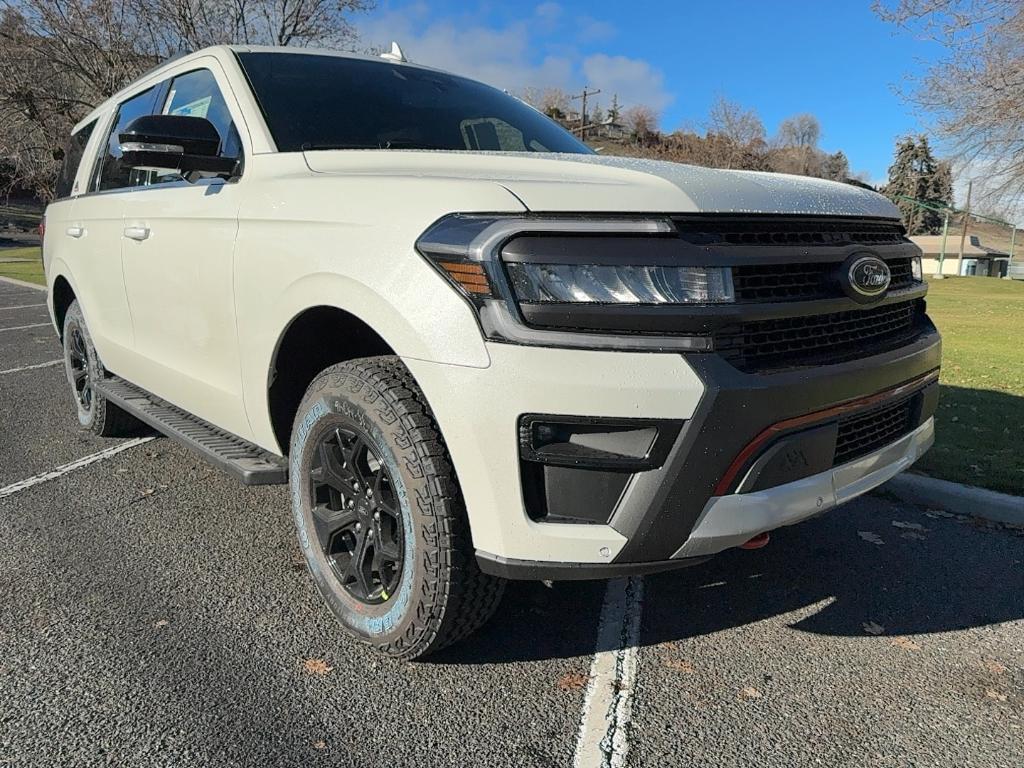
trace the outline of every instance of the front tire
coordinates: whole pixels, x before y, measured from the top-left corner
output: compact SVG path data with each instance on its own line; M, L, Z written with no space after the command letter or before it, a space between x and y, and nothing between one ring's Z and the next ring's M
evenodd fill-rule
M80 424L101 437L120 437L138 433L142 428L141 423L129 414L109 401L97 391L95 385L107 375L99 358L84 318L79 302L74 300L65 314L62 337L63 341L65 370Z
M290 489L300 545L317 586L333 613L349 632L391 656L406 659L419 658L464 638L485 623L495 610L503 593L504 581L482 573L477 566L459 486L442 437L424 397L404 364L395 356L357 360L329 367L312 382L299 408L292 432L290 459Z

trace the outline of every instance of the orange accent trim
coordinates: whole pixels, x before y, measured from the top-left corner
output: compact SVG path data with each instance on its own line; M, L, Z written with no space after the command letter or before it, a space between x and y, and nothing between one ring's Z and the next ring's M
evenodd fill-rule
M739 473L750 459L766 442L784 432L816 422L822 422L851 411L862 409L886 400L895 398L938 380L939 372L935 370L899 386L872 395L851 400L823 410L781 421L766 428L744 447L729 466L716 486L713 495L721 496L726 494Z

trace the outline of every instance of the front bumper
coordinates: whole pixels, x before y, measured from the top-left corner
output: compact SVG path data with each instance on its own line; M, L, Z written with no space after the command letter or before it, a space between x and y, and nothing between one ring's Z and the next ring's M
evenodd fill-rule
M767 490L739 483L723 492L719 486L737 457L754 438L773 425L914 382L937 370L940 358L939 336L932 326L911 343L899 349L852 362L764 375L742 373L716 354L667 354L534 348L488 343L492 365L484 370L412 360L406 361L429 401L448 444L469 513L474 543L482 569L505 576L524 578L596 578L618 574L647 572L694 563L769 529L797 521L854 497L910 465L930 444L935 384L916 412L913 432L847 464L820 470L793 483L773 482ZM524 491L518 424L524 413L618 419L664 419L683 423L661 467L630 474L610 513L587 524L561 522L556 515L538 520Z

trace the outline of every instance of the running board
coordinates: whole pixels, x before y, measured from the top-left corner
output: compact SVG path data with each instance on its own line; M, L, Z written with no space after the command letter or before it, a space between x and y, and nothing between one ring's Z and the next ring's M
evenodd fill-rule
M111 377L103 380L94 387L107 399L143 422L194 451L208 461L234 476L246 485L261 485L282 484L287 482L287 460L272 454L245 440L215 427L185 411L152 395L119 377Z

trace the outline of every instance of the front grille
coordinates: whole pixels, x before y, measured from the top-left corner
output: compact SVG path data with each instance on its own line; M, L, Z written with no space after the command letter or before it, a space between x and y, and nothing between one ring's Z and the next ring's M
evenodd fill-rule
M896 244L906 242L904 227L897 222L844 218L822 219L789 219L782 217L744 217L682 218L673 220L681 238L692 243L702 245L767 245L831 246L851 244Z
M738 325L738 330L724 331L715 336L715 348L736 367L745 372L763 372L774 369L836 363L876 354L908 340L918 327L918 317L923 314L923 301L916 300L871 309L749 322Z
M897 440L910 432L913 427L914 396L895 403L840 419L833 466L840 465L873 452Z
M835 262L814 262L816 263L762 264L741 265L733 268L733 282L737 302L768 302L813 300L843 296L842 289L832 277L840 265ZM910 258L886 259L891 273L890 291L908 287L913 283Z

